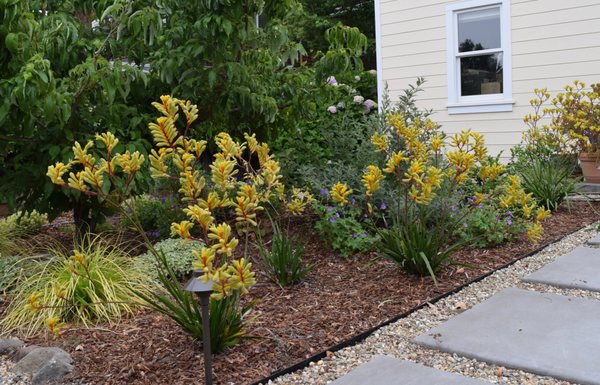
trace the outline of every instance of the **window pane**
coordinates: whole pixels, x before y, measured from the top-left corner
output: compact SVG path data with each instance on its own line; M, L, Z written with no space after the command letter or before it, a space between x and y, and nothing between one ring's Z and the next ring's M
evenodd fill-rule
M495 94L503 93L503 74L502 53L497 54L483 55L459 58L461 70L460 76L461 90L461 96Z
M458 48L459 52L474 51L501 47L500 16L500 7L486 9L461 13L457 14L458 20Z

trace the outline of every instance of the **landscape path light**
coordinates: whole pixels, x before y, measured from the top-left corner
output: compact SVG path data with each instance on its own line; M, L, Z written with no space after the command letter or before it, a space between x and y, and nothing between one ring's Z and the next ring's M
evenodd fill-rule
M212 282L203 282L199 279L203 272L202 270L194 270L192 276L184 287L184 290L195 294L199 297L201 309L201 313L203 325L203 350L205 374L205 385L212 385L212 356L210 338L209 306L210 302L210 297L213 291L212 288Z

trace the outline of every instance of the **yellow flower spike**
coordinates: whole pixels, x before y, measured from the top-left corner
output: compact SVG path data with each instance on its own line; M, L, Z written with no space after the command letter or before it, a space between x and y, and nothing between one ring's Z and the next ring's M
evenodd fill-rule
M248 133L244 133L244 137L247 143L250 153L254 153L257 151L258 147L258 142L255 134L249 135Z
M313 196L308 191L304 191L297 188L292 188L292 200L286 205L286 209L293 215L298 215L302 214L305 210L306 206L314 201Z
M424 168L422 164L418 159L414 159L410 164L410 165L405 174L405 179L404 177L403 182L415 182L413 181L421 182L423 173L424 173Z
M182 139L179 135L175 126L174 122L171 118L162 116L158 118L155 123L150 123L149 128L153 137L154 143L159 147L174 147L182 143Z
M543 207L539 207L536 212L536 216L535 221L539 222L549 217L550 217L551 214L549 210L544 209Z
M534 243L538 243L541 239L543 231L543 229L542 225L538 222L534 222L534 223L528 225L527 228L527 235L530 241Z
M439 133L436 133L432 138L430 143L431 149L434 153L440 153L444 146L444 141L445 139L443 134Z
M478 175L481 180L485 182L486 181L492 181L496 180L499 175L503 173L505 169L502 165L496 164L490 164L492 165L483 166L480 170Z
M83 192L88 190L87 186L85 184L83 173L84 172L79 172L75 173L71 172L69 174L68 182L68 186L72 188Z
M163 146L158 152L153 149L150 154L149 159L150 157L150 170L152 178L161 178L169 176L168 169L167 164L166 166L166 161L169 156L169 154Z
M239 171L235 169L236 163L234 160L229 159L217 158L210 166L211 171L211 175L213 183L219 188L222 193L232 188L236 184L233 178Z
M433 187L437 188L441 186L443 173L441 170L433 166L429 166L427 170L426 176L424 182L425 183Z
M190 152L192 152L196 159L200 159L200 158L205 150L206 149L207 141L203 140L197 141L193 139L192 139L188 141L189 145Z
M85 258L82 253L78 252L75 251L73 255L71 256L71 260L72 260L78 264L85 268L87 268L87 262L85 259Z
M207 210L212 212L214 209L218 208L221 201L221 200L218 193L213 191L211 191L208 195L206 200L200 198L198 204L203 208Z
M391 156L389 158L386 163L386 167L382 170L385 172L390 174L395 173L397 169L401 166L401 162L402 162L409 159L403 154L404 153L399 151L397 152L393 152Z
M535 205L526 205L522 207L523 212L523 216L528 219L531 218L533 212L534 206Z
M189 221L185 220L179 223L172 223L171 228L171 235L176 236L178 236L184 239L187 239L191 237L190 231L193 227L193 223Z
M92 167L95 163L95 157L87 152L93 147L93 142L89 141L83 149L79 142L75 142L72 148L74 157L73 163L75 164L79 163L86 167Z
M184 213L188 216L189 219L197 223L202 227L204 231L208 231L209 227L214 223L214 218L209 210L203 208L198 205L191 205L183 209Z
M237 222L246 223L252 226L257 226L257 222L255 221L256 215L256 210L258 209L258 205L247 198L239 195L236 199L235 206L236 220Z
M121 154L115 156L115 164L119 165L125 174L129 174L130 175L134 174L141 169L141 167L145 161L145 157L137 151L131 153L127 150L125 153Z
M186 125L189 127L198 117L198 109L196 105L187 100L176 100L177 103L183 112L186 118Z
M183 201L195 201L200 197L201 193L205 186L206 182L204 176L202 176L198 170L192 171L188 170L182 173L179 180L180 184L180 188L178 191L184 196Z
M230 276L229 272L222 268L219 268L215 273L210 276L210 280L214 281L213 288L213 293L211 296L211 298L218 300L223 298L227 296L231 293L231 288L229 284Z
M242 259L232 261L231 265L229 266L228 271L229 275L230 275L228 283L230 287L234 290L240 290L244 294L248 294L248 288L256 284L255 273L250 271L252 264L247 262L245 258L240 258Z
M330 192L332 199L342 206L346 205L348 203L347 198L353 191L344 183L338 182L332 188Z
M363 175L362 180L364 185L366 189L366 195L369 196L373 195L380 187L380 182L384 177L380 169L377 166L371 165L367 167L367 171Z
M193 268L201 270L206 273L212 271L215 258L215 252L213 248L203 246L199 252L192 250L192 253L196 259L193 263Z
M261 167L270 159L269 152L269 148L268 144L264 143L261 143L256 149L257 154L259 159L259 163Z
M278 162L272 159L267 159L263 164L261 168L262 170L260 176L262 176L267 186L266 188L269 189L277 184L282 177L280 173L281 168Z
M227 255L228 257L231 256L233 251L239 242L236 238L229 239L231 235L231 228L227 223L222 223L217 226L213 225L210 229L210 232L208 236L210 239L214 239L219 242L213 246L217 253Z
M60 328L62 325L60 321L60 318L56 317L51 317L53 318L49 318L46 322L46 326L47 326L50 332L50 333L57 337L60 333Z
M39 301L40 293L37 292L32 294L27 297L27 304L25 305L26 309L30 310L31 311L36 311L41 309L42 307L39 303Z
M166 117L170 117L172 118L176 116L178 109L177 99L176 99L169 95L160 96L161 103L156 102L152 102L152 105L162 114Z
M46 175L51 179L52 183L60 185L66 184L62 177L70 169L71 163L66 165L62 162L58 162L53 166L48 166Z
M276 193L277 191L277 196L280 201L284 201L285 199L285 185L281 184L279 184L275 187Z
M241 158L244 149L244 145L236 143L231 137L230 135L225 132L221 132L216 136L215 141L217 145L226 159L233 158Z
M384 134L376 133L371 137L371 143L376 147L376 151L379 152L385 152L388 150L389 142L388 144L388 139Z
M258 201L258 193L255 186L246 184L245 184L241 186L240 187L238 191L238 196L246 197L248 200L253 202Z
M111 154L119 142L119 141L112 132L106 132L101 134L97 134L95 137L96 140L101 141L104 145L108 153Z
M97 190L101 191L104 184L104 173L100 170L96 169L92 169L86 166L82 173L82 177L84 181L90 185L95 187Z

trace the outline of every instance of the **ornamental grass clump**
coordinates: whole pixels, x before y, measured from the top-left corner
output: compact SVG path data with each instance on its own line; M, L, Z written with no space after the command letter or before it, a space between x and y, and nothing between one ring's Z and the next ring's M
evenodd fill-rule
M18 288L5 316L0 322L1 334L8 334L15 332L26 337L31 336L46 327L56 335L63 323L81 323L86 326L101 322L115 322L142 304L130 295L132 289L145 293L152 284L147 276L137 270L134 266L134 260L123 251L123 245L113 242L109 243L96 236L88 239L70 252L58 249L51 250L49 259L36 262L36 271L18 284Z
M538 209L530 194L524 193L519 177L508 175L502 166L490 160L481 134L466 130L447 138L438 130L438 126L428 118L408 122L400 112L387 116L392 129L372 135L372 142L378 151L384 155L383 165L369 165L361 178L367 198L365 212L372 217L380 238L376 246L382 256L390 259L411 273L431 276L435 281L437 273L442 266L450 261L451 253L465 242L453 238L453 230L474 210L483 202L493 201L505 210L520 211L527 222L527 232L531 240L539 239L542 229L540 221L549 214L542 207ZM378 220L370 200L381 189L389 189L397 198L390 206L392 214ZM342 206L347 204L350 192L344 184L339 183L332 187L331 196ZM469 181L478 188L469 199L460 189ZM450 208L458 202L460 208L454 216Z

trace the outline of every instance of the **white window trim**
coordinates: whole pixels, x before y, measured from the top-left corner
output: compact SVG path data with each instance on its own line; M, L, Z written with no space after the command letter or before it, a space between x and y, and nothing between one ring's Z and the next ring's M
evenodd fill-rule
M512 97L512 60L510 16L510 0L468 0L446 5L446 29L447 51L448 95L448 114L484 113L489 112L512 112L514 101ZM457 12L486 7L500 6L501 44L501 49L503 53L503 94L483 95L461 97L459 93L460 69L457 58L457 42L458 38L457 31ZM497 49L478 51L473 54L482 54L488 51L497 53Z

